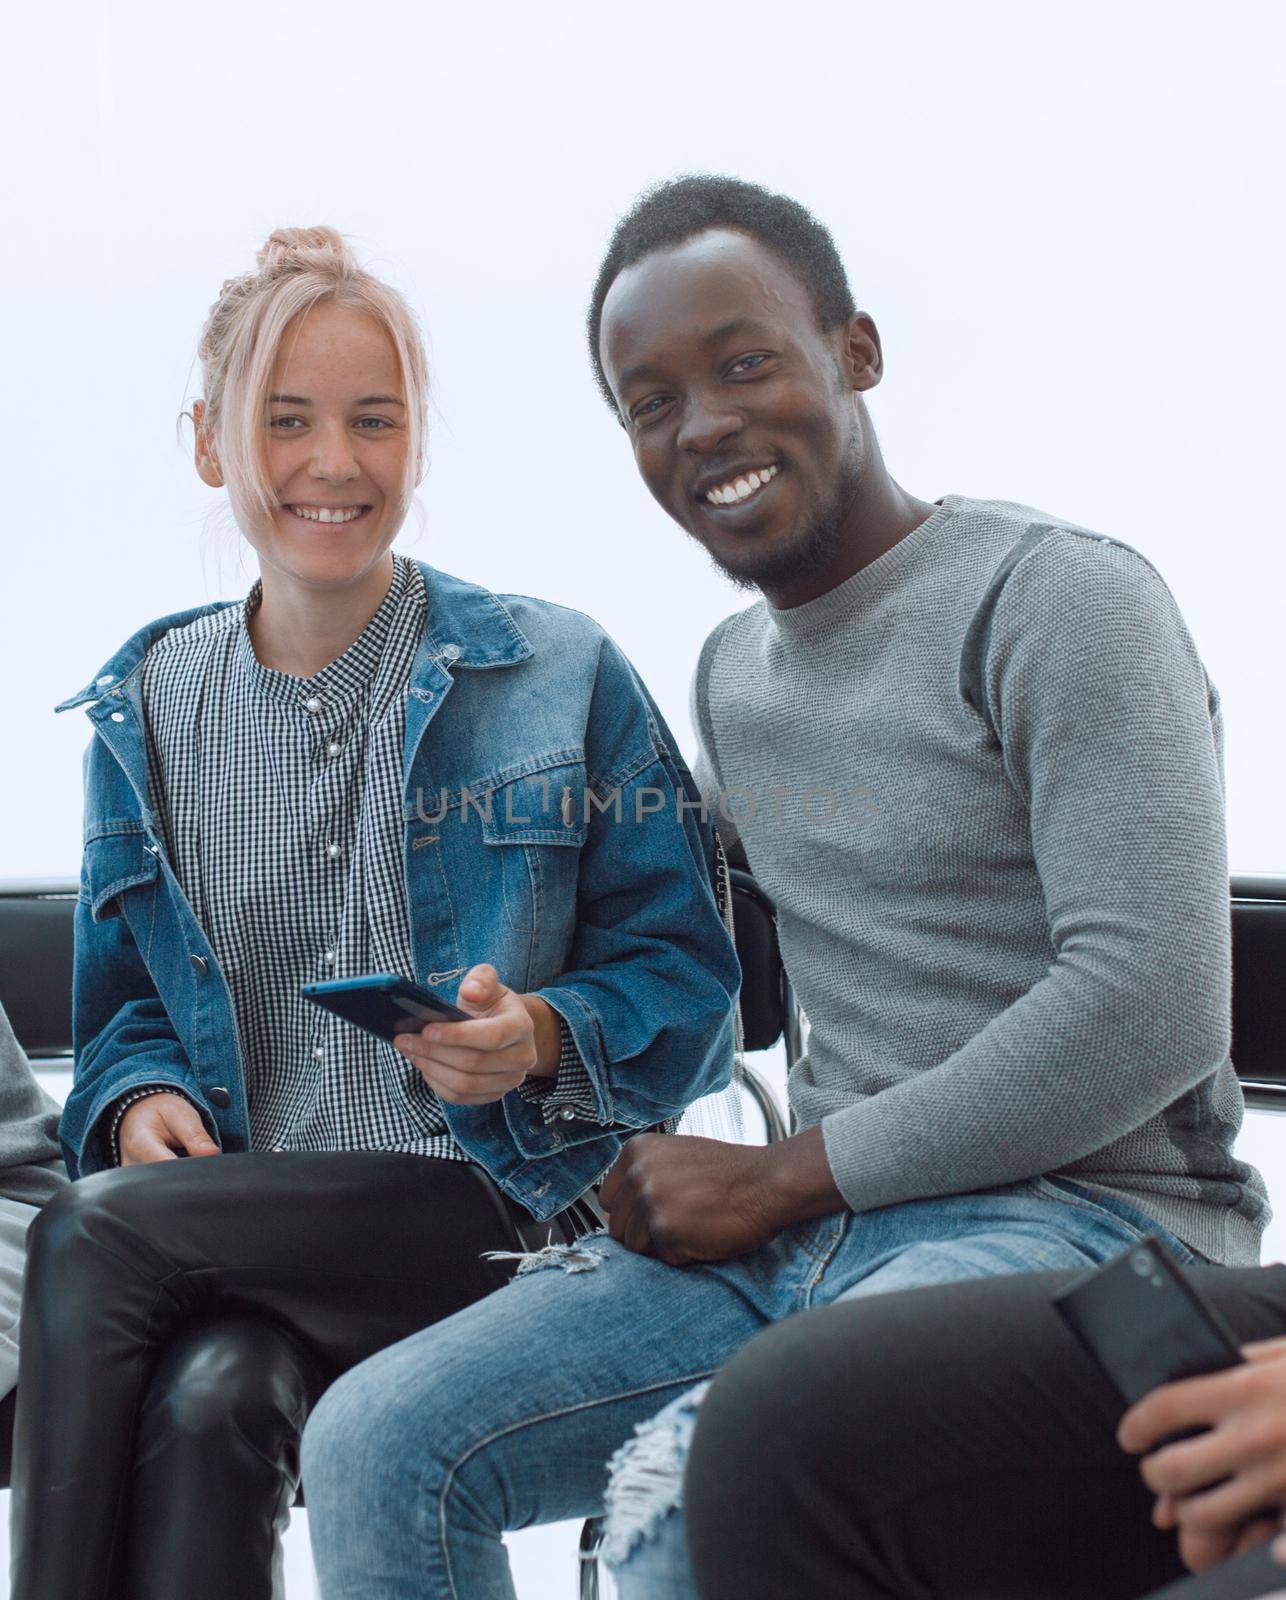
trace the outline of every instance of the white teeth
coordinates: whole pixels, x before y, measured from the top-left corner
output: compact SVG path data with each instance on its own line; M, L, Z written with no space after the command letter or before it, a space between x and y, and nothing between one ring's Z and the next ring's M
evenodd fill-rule
M360 506L344 508L311 507L295 505L290 508L294 514L302 518L323 523L342 523L351 522L361 515L365 508Z
M740 503L749 498L776 476L779 469L775 465L751 472L730 482L707 491L706 497L709 502L716 505L728 505Z

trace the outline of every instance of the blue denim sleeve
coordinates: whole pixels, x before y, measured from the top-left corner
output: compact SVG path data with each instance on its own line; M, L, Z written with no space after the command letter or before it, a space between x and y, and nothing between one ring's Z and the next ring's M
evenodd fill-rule
M691 1101L725 1086L731 1077L740 968L716 902L714 835L696 787L663 720L629 663L611 644L605 644L586 733L586 760L591 792L578 886L577 922L566 969L557 983L537 991L565 1018L590 1084L570 1107L581 1117L592 1098L594 1122L639 1130L680 1114Z
M171 1088L186 1095L196 1105L213 1137L218 1137L190 1063L133 938L126 918L118 913L96 921L83 892L75 912L75 950L73 974L73 1019L74 1079L60 1125L60 1138L68 1169L74 1179L116 1165L111 1137L114 1107L121 1098L142 1087Z

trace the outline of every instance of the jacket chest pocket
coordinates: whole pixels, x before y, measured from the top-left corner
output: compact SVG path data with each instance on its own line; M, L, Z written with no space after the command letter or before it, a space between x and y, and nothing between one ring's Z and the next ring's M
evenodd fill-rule
M564 760L493 783L486 792L489 803L481 813L481 825L493 882L497 880L509 927L535 937L542 958L553 949L563 950L574 926L580 849L587 836L587 796L584 763Z
M85 842L81 878L80 898L89 904L93 921L100 923L117 916L125 916L140 951L146 953L150 940L155 907L155 891L159 870L158 853L140 830L93 834Z

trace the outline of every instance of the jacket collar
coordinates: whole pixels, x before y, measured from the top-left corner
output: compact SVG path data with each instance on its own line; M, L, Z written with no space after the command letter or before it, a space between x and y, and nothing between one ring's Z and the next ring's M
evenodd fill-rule
M57 712L73 709L88 702L94 702L116 689L140 666L148 650L168 632L188 625L205 616L243 602L229 601L209 604L169 615L150 623L130 637L103 666L88 685L56 706Z
M480 669L512 665L532 657L533 647L499 598L490 590L444 573L423 562L416 563L425 581L429 606L429 627L412 672L418 678L425 662ZM140 666L149 648L167 633L241 601L229 601L210 604L165 616L139 630L106 662L89 684L54 708L60 713L97 700L118 687Z
M480 669L509 666L529 659L535 651L502 601L488 589L444 573L424 563L417 563L423 576L428 596L428 631L416 665L427 656L441 664Z

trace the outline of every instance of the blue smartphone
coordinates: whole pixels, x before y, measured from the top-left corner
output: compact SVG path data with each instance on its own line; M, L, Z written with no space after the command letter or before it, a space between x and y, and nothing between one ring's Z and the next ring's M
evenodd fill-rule
M467 1014L410 980L398 975L385 973L302 985L300 993L308 1000L369 1033L391 1043L397 1035L419 1032L427 1023L470 1020Z

